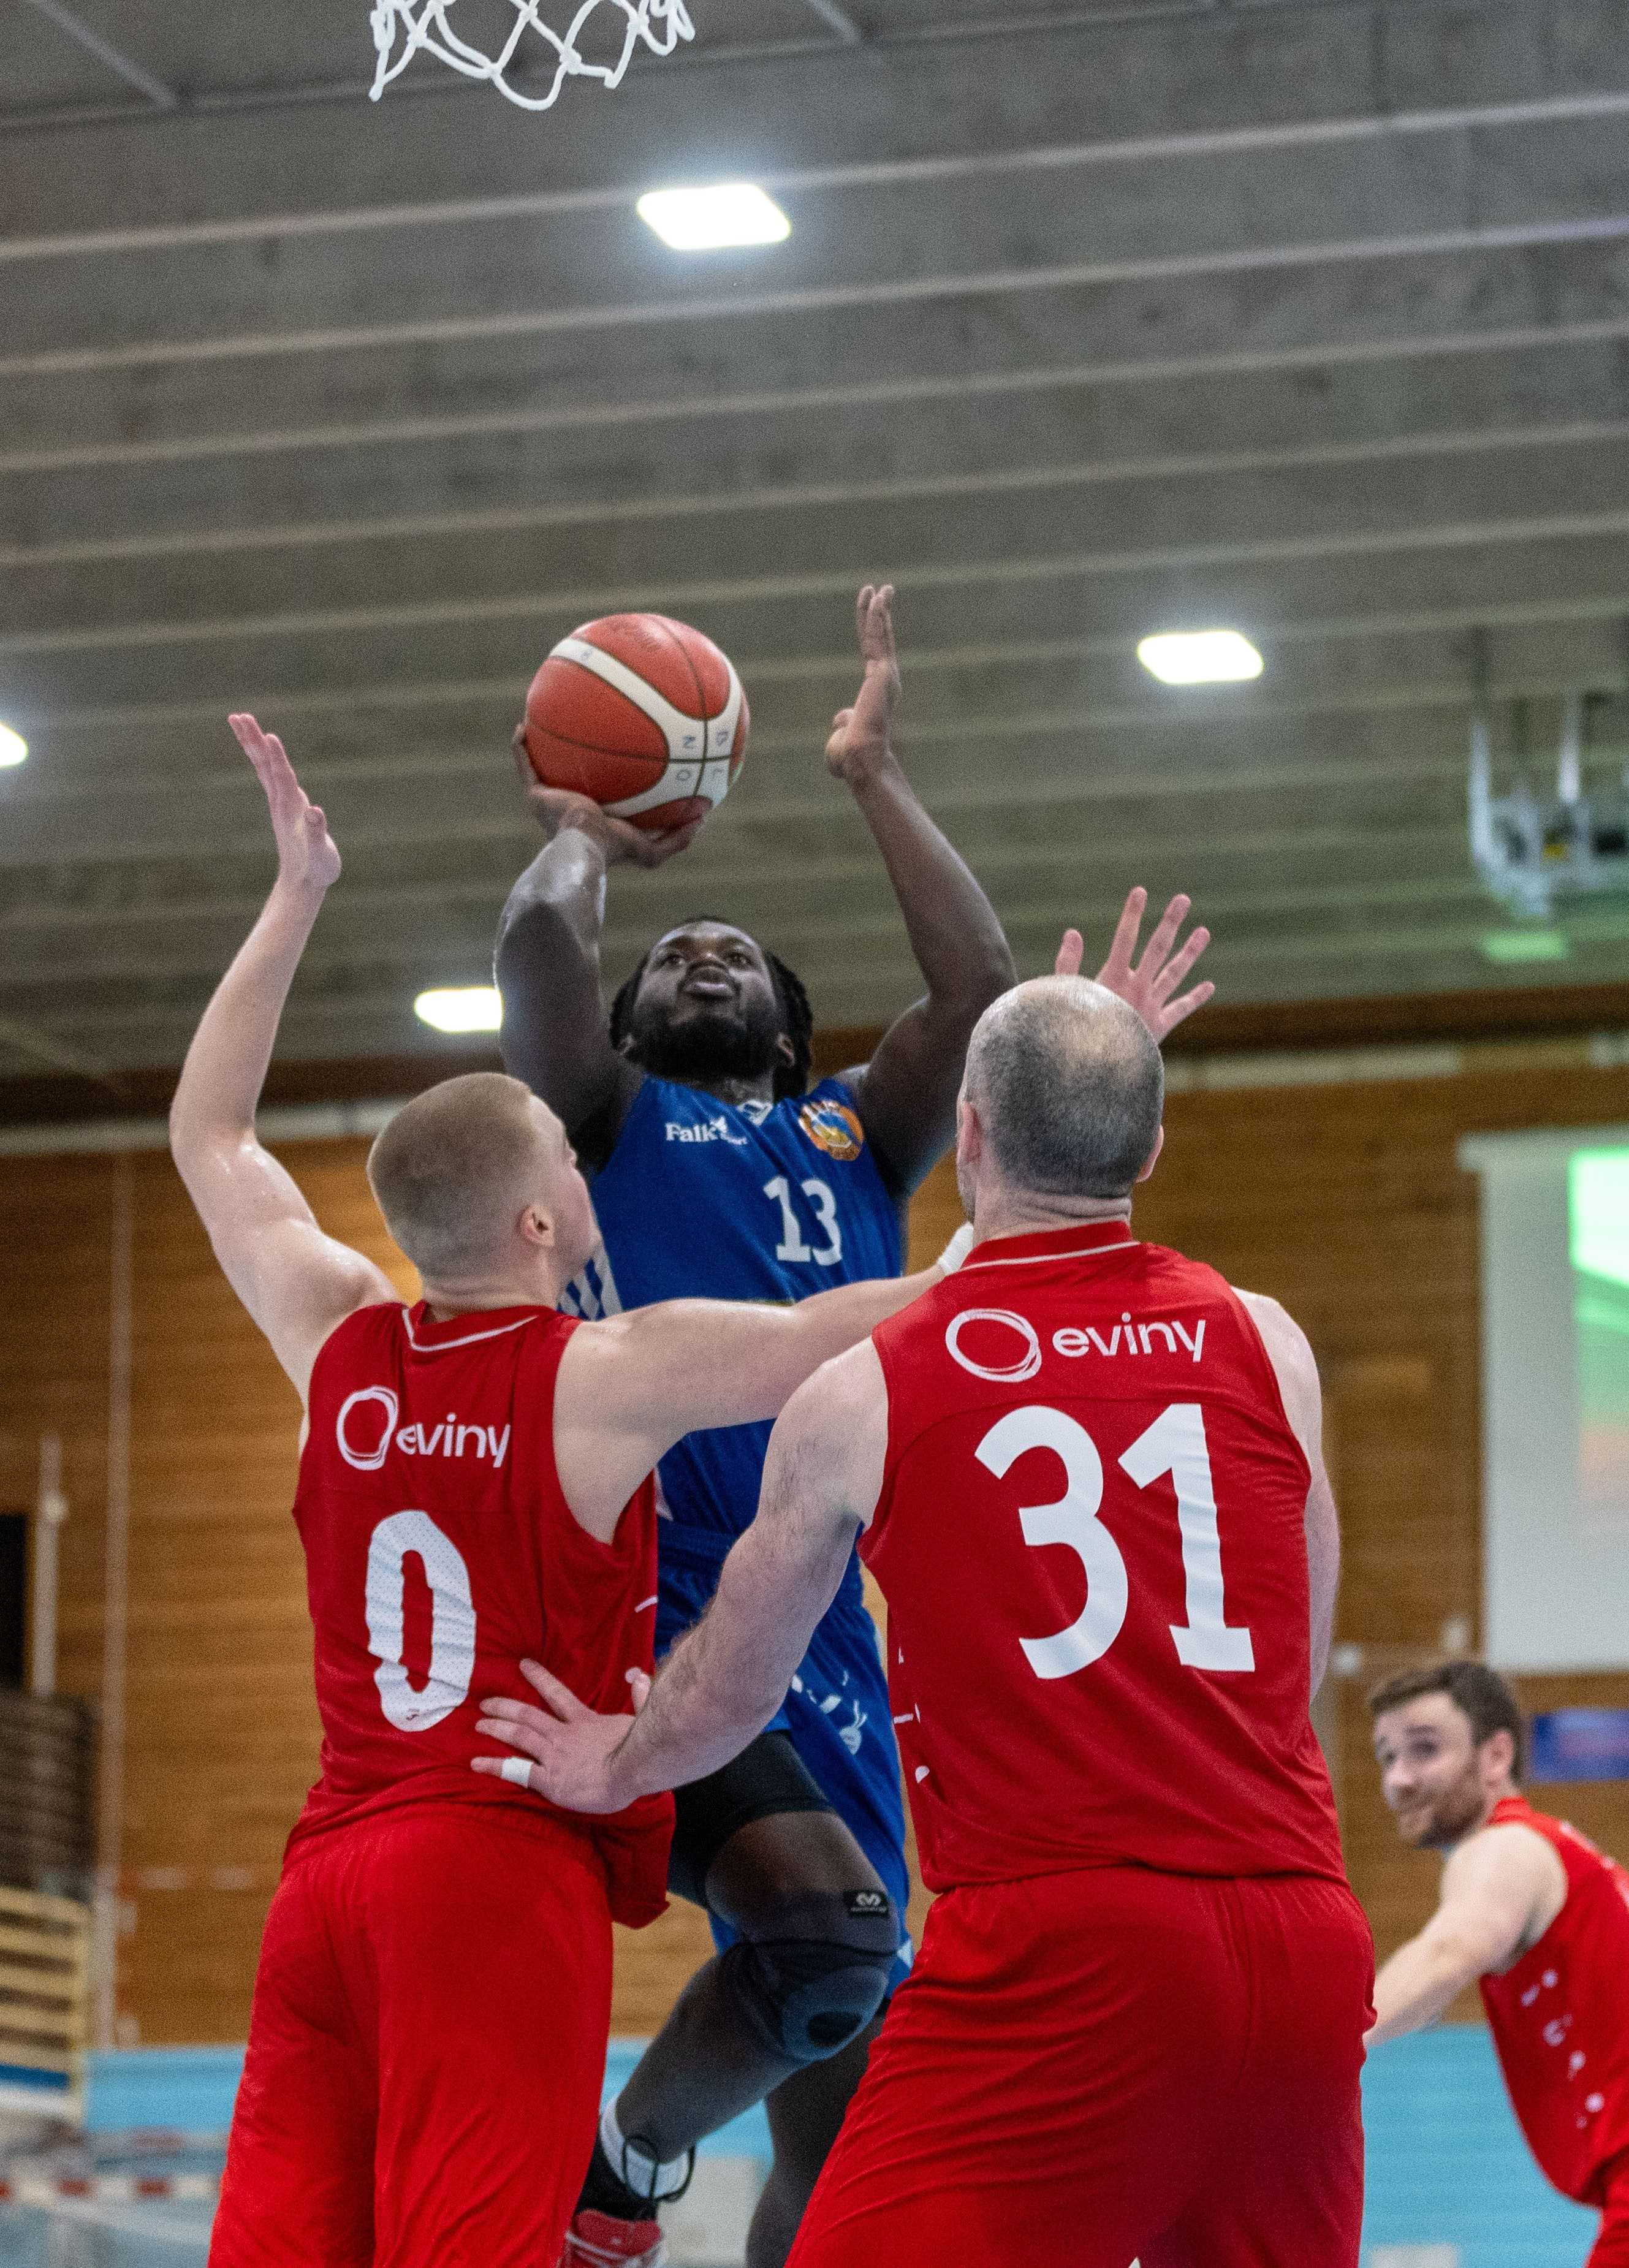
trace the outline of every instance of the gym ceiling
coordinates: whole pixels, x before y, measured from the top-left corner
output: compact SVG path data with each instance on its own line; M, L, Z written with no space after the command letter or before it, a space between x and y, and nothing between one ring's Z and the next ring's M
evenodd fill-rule
M1591 770L1616 777L1629 743L1629 10L1621 0L1247 0L1089 6L969 0L693 0L697 47L533 116L424 57L374 106L367 0L0 0L0 717L29 740L27 763L0 774L0 1074L173 1064L270 875L264 815L222 720L242 705L284 734L347 860L286 1019L285 1053L316 1059L435 1051L410 1003L424 986L481 983L504 894L534 845L506 751L525 683L554 640L592 615L648 607L694 620L730 650L749 685L756 732L742 784L682 864L613 880L607 975L686 911L726 910L801 968L824 1024L869 1023L911 997L910 956L869 839L819 756L825 723L854 687L851 599L862 578L896 580L909 689L899 742L914 780L986 880L1028 971L1070 920L1102 934L1128 882L1191 889L1217 934L1213 973L1235 1003L1629 978L1629 908L1599 901L1563 923L1566 958L1529 967L1489 959L1486 939L1508 926L1469 865L1463 783L1473 687L1486 683L1501 748L1549 771L1565 694L1591 690ZM761 182L792 220L784 245L683 256L663 248L632 210L645 188L733 178ZM1247 631L1267 665L1257 684L1177 692L1148 678L1133 651L1147 631L1219 624ZM507 20L508 0L460 0L467 27Z

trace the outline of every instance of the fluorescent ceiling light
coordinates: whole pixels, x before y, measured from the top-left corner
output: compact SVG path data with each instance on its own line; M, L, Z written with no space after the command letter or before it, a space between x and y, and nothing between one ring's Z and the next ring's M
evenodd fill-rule
M28 744L23 737L9 726L0 724L0 767L10 767L22 764L28 753Z
M1565 932L1552 928L1502 931L1489 933L1481 939L1481 949L1485 958L1498 964L1530 963L1561 961L1570 956L1570 941Z
M1232 629L1159 634L1144 638L1137 648L1139 661L1154 676L1166 684L1181 685L1244 681L1260 677L1264 666L1262 655L1248 638Z
M422 1021L443 1033L456 1034L498 1031L502 1026L502 1005L498 990L490 986L435 989L420 993L414 1002L415 1012Z
M636 209L642 220L673 250L691 251L774 243L785 240L792 232L789 218L765 192L752 183L740 182L650 192L638 199Z

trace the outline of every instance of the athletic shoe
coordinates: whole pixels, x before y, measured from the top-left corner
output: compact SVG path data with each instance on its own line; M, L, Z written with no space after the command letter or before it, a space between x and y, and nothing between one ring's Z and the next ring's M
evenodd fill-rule
M630 2222L597 2211L579 2209L567 2232L558 2268L665 2268L667 2256L660 2224L654 2218Z

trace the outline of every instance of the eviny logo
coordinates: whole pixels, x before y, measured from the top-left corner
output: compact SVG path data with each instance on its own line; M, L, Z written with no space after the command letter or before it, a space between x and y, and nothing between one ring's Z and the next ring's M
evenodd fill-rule
M393 1443L401 1454L490 1459L496 1468L504 1464L512 1429L460 1422L453 1411L432 1426L413 1422L397 1431L399 1406L395 1393L380 1385L354 1391L343 1404L336 1417L336 1442L343 1460L358 1471L380 1469ZM383 1414L382 1430L374 1440L372 1422L359 1414L369 1405L378 1405Z
M959 1313L946 1330L946 1349L962 1369L981 1379L999 1382L1021 1382L1036 1375L1042 1366L1041 1340L1030 1322L1012 1311L977 1308ZM977 1323L1003 1327L1017 1335L1022 1344L1013 1360L991 1366L978 1362L962 1351L961 1337L967 1326Z

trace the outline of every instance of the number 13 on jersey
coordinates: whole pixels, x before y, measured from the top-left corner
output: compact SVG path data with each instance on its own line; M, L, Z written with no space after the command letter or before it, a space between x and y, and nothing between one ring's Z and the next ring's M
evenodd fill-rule
M788 1178L781 1174L764 1185L764 1194L780 1207L782 1235L775 1252L779 1261L831 1266L841 1263L843 1254L842 1233L833 1193L828 1182L816 1178L805 1179L799 1187L816 1217L822 1242L816 1248L806 1241Z
M1081 1614L1071 1626L1047 1638L1019 1640L1034 1673L1043 1681L1070 1676L1103 1657L1119 1635L1129 1607L1129 1572L1118 1545L1100 1518L1105 1484L1102 1460L1093 1437L1073 1418L1049 1406L1029 1405L1010 1410L984 1437L974 1454L999 1479L1031 1448L1050 1448L1065 1467L1065 1495L1041 1506L1021 1506L1019 1519L1026 1544L1062 1544L1077 1552L1087 1575L1088 1595ZM1219 1521L1202 1407L1192 1403L1170 1404L1119 1458L1120 1468L1140 1491L1168 1473L1175 1485L1185 1584L1186 1623L1169 1626L1179 1660L1195 1670L1247 1672L1256 1668L1250 1631L1227 1624Z

